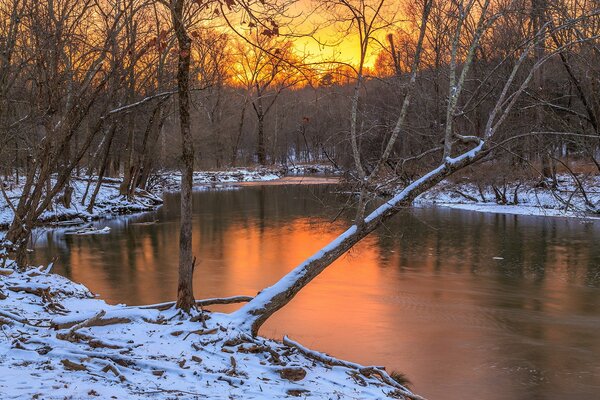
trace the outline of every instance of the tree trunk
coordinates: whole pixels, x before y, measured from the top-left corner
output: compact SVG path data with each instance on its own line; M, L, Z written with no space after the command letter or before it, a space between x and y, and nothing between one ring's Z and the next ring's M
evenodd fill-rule
M241 112L240 119L238 125L238 130L236 138L233 144L231 155L231 166L236 166L236 163L238 155L239 146L243 131L245 117L246 107L247 109L248 100L245 96Z
M72 186L71 187L70 185L65 187L62 199L62 203L65 208L70 208L72 199L72 195L74 190Z
M138 184L137 186L145 190L147 188L147 184L151 168L152 168L153 156L155 152L155 147L154 143L158 140L158 135L161 129L164 120L162 114L162 102L160 102L153 111L152 115L145 133L143 142L142 159L139 174Z
M135 121L133 112L127 115L127 127L128 137L125 151L124 170L123 180L120 186L120 194L130 199L132 198L131 193L136 166L134 162L135 138ZM129 103L133 102L135 95L135 63L131 62L128 68L128 91L127 100ZM126 31L128 38L132 43L136 43L137 23L132 24L131 20L127 19L126 27ZM133 52L136 46L131 46L130 49L132 58L136 58Z
M264 132L264 118L261 116L259 116L258 121L258 137L257 154L258 162L261 166L266 164L266 150Z
M113 124L109 131L105 146L104 153L100 168L98 174L98 180L93 193L90 199L87 209L87 213L92 213L94 208L96 199L102 184L102 181L105 175L106 170L109 163L109 158L110 150L112 143L116 130L116 124Z
M181 219L179 249L179 269L178 290L176 307L187 312L196 306L193 293L193 282L194 262L192 252L192 190L194 155L193 143L190 130L189 97L189 80L191 41L187 34L183 19L183 12L184 0L172 0L170 5L172 20L179 47L177 76L180 128L182 140L181 191Z

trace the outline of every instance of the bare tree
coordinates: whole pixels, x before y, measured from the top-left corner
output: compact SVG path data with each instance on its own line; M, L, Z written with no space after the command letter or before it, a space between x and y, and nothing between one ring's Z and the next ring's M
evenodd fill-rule
M273 108L282 92L286 89L297 85L304 81L304 76L297 70L301 63L297 56L293 55L293 44L289 41L277 39L275 35L266 35L257 28L252 28L249 33L253 37L253 41L244 41L238 40L237 47L236 80L243 84L256 118L257 134L256 156L259 164L265 165L267 161L267 154L265 124L265 120Z
M120 9L107 5L103 10L98 3L72 1L68 0L58 9L53 0L43 4L36 2L26 3L24 15L28 29L27 36L30 41L26 47L29 59L28 78L37 90L34 96L32 111L37 114L33 120L32 129L42 133L30 164L22 194L15 208L14 219L5 238L17 249L17 259L21 265L25 265L25 251L31 230L35 225L40 215L51 206L54 199L67 185L72 172L82 159L93 140L104 124L103 114L108 111L108 104L102 94L110 77L117 71L106 68L105 60L110 50L110 44L122 29ZM74 154L70 154L71 147L85 120L91 127L84 136ZM105 21L100 29L82 24L82 20L97 20ZM94 32L94 36L78 35L87 29ZM56 167L57 173L56 178L51 177Z
M170 7L172 22L178 44L177 88L179 123L182 142L181 189L181 205L179 249L179 275L176 307L187 312L196 306L193 291L193 275L195 262L193 258L192 247L192 193L194 158L193 142L190 129L190 107L189 92L191 52L191 40L188 34L184 12L186 0L171 0Z

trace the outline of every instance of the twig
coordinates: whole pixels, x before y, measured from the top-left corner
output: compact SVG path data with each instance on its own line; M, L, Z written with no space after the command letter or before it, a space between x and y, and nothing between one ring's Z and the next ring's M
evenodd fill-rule
M198 300L196 300L196 305L203 307L213 305L220 305L242 303L251 301L254 298L250 296L233 296L231 297L217 298L213 298ZM175 300L170 302L161 303L150 305L129 307L129 308L150 309L155 309L160 311L164 311L169 309L176 304Z

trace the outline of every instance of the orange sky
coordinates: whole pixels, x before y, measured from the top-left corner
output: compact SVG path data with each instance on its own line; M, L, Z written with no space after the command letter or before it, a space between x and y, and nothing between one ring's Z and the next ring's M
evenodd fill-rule
M349 35L342 31L347 27L347 23L334 26L326 20L332 17L319 10L315 10L315 0L301 0L289 10L292 15L299 15L302 22L298 27L291 29L298 33L309 33L315 26L319 27L312 37L295 38L296 47L299 53L309 55L311 61L335 60L341 62L345 62L356 65L360 59L359 38L357 33ZM372 41L366 61L366 67L372 67L381 49L379 44ZM391 0L387 2L396 11L401 8L401 0ZM375 35L380 41L387 34L393 31L393 27L379 32Z

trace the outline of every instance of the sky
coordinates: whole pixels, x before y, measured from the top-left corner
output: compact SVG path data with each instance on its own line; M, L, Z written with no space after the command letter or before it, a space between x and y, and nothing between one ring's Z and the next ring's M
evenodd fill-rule
M290 28L296 33L307 34L316 26L317 30L309 37L294 38L298 53L310 55L310 59L317 61L334 59L337 61L346 62L356 65L360 57L359 34L347 34L344 30L348 27L348 23L336 23L335 25L327 20L332 17L316 7L318 2L314 0L301 0L290 9L291 14L300 16L298 26ZM370 67L374 65L377 55L381 48L377 43L373 42L366 60L366 66ZM391 10L396 11L401 8L401 0L391 0L387 2ZM385 29L375 34L380 40L389 33L394 29Z

